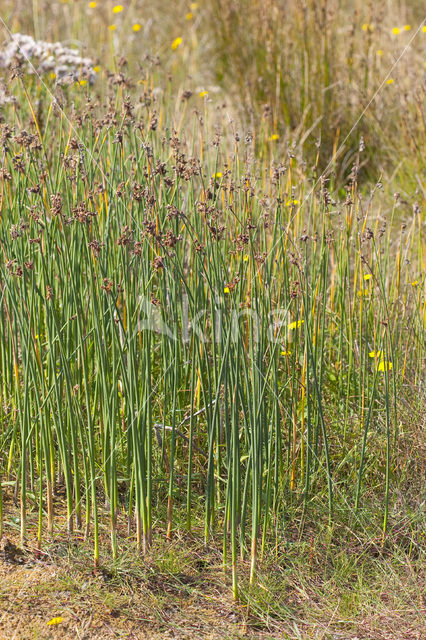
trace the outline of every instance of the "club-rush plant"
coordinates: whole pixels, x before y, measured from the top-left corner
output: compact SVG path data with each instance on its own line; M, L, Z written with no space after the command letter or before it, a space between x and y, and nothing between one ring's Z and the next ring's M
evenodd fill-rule
M421 395L425 356L424 221L419 193L390 201L379 181L366 191L358 185L365 143L356 152L348 179L343 183L313 174L290 150L284 157L266 138L260 161L254 152L260 141L236 132L226 110L215 110L216 128L212 129L203 95L194 114L188 108L189 95L176 102L155 87L164 80L156 62L149 61L134 87L121 66L103 85L104 96L79 81L58 91L55 80L17 72L10 88L15 100L2 106L0 126L0 380L1 496L19 501L21 544L35 535L39 549L65 525L70 536L75 529L93 540L95 568L100 564L100 529L108 521L113 559L121 553L123 527L145 554L161 529L169 540L181 528L203 536L206 544L222 544L224 567L231 570L234 598L239 596L238 566L248 558L252 585L267 545L282 543L289 518L298 519L300 531L324 519L332 535L334 523L345 513L356 527L372 485L381 498L381 514L366 514L385 542L397 487L405 471L399 457L406 430L398 415L406 389ZM32 513L38 513L34 531Z

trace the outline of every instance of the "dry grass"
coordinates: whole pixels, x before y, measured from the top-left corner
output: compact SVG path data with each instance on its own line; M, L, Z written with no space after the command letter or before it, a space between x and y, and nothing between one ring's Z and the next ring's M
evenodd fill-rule
M78 531L71 537L61 534L59 530L39 555L36 551L36 539L29 540L24 551L19 546L19 538L9 529L7 551L0 552L0 638L22 640L59 638L70 639L126 638L159 640L170 638L181 640L203 637L208 639L299 640L421 640L425 607L422 590L425 574L420 555L405 548L396 537L383 553L378 543L350 536L333 543L315 530L308 530L300 542L296 529L288 532L285 545L265 560L254 586L249 587L249 563L240 563L243 599L238 606L231 600L230 573L224 572L221 557L215 545L206 548L196 533L190 536L176 534L172 541L167 541L165 530L155 530L155 545L143 559L122 526L120 530L120 561L115 570L107 553L102 555L100 569L94 572L90 565L91 545ZM6 517L11 523L19 512L7 501ZM102 526L102 547L107 547L107 519L105 515ZM64 620L56 626L47 626L47 621L59 616ZM66 525L65 512L61 524Z
M320 170L327 169L337 181L345 181L362 135L368 149L362 176L373 181L379 174L392 176L393 187L415 182L414 176L424 173L424 160L420 141L425 137L424 100L424 16L414 3L388 2L379 6L370 2L350 3L334 0L283 1L215 0L209 4L210 25L215 35L212 46L218 78L228 89L254 130L268 136L277 133L282 149L292 148L292 152Z
M117 578L102 570L95 575L87 569L79 540L79 550L68 556L58 553L59 543L53 546L46 561L35 560L33 556L25 557L23 565L0 564L0 639L30 640L37 638L134 638L158 640L168 638L186 639L204 637L210 640L246 638L261 640L268 638L342 640L355 638L381 640L421 640L425 609L420 597L422 580L410 563L390 580L367 585L363 593L358 593L355 576L353 592L332 580L322 580L312 575L298 573L293 577L280 578L281 569L277 568L275 577L267 576L259 580L257 591L253 597L252 612L247 613L247 607L236 607L231 598L228 583L218 563L200 571L187 568L178 572L157 569L162 544L156 544L156 559L148 559L141 568L137 556L131 566ZM187 540L174 542L164 553L191 554L191 561L199 554L199 548ZM279 615L262 616L259 612L268 598L273 598ZM59 615L64 621L55 627L47 627L47 621Z

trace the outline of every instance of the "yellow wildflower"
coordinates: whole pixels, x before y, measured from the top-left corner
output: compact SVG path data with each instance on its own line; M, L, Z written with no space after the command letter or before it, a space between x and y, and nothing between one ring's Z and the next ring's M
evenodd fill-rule
M384 52L382 51L384 50L379 49L378 51L377 49L377 54L378 56L382 56Z
M171 46L172 50L176 50L181 44L182 42L182 38L180 37L178 37L174 39Z
M110 31L114 31L116 29L116 25L114 24L112 24L108 26L108 28Z
M89 3L89 7L92 9L96 8L97 4L97 2L93 2L95 1Z
M208 92L204 90L200 92L199 95L202 98L206 97L207 95L208 97Z
M411 286L414 287L416 287L418 284L418 280L414 280L416 281L411 282Z
M408 31L411 30L411 25L407 25L409 24L405 25L404 26L404 31Z
M271 135L268 139L270 141L274 141L279 139L279 134L275 133Z
M392 29L392 33L396 35L400 34L400 28L396 27Z
M87 84L87 80L86 79L83 79L79 80L79 85L81 86L85 86Z
M382 372L392 370L392 362L386 361L381 361L378 366L377 370Z
M231 293L230 292L230 291L229 287L225 287L224 289L224 293L227 294Z
M374 30L374 26L373 24L365 23L362 26L362 30L366 32L366 31L373 32Z
M372 275L370 274L365 274L364 276L364 280L370 280L372 277Z
M374 358L383 357L383 351L381 350L377 350L379 351L373 351L369 352L369 356L370 358Z
M133 25L132 28L133 31L136 32L140 31L141 27L142 26L138 23L137 23Z
M394 83L394 79L392 78L390 78L386 81L387 82L385 83L389 85Z
M185 19L189 21L190 20L193 18L193 14L190 12L188 12L185 17Z
M97 66L93 67L93 69L95 73L99 73L101 68L99 65L95 65Z
M304 320L298 320L289 324L288 328L291 330L298 328L304 323Z
M247 262L249 260L249 256L248 255L244 255L243 260L245 262Z
M53 79L57 78L56 77L56 73L52 72L50 74L50 78Z
M291 355L291 351L287 350L283 350L282 352L281 350L281 355L284 356L289 356Z
M192 2L190 5L190 9L193 11L197 9L198 7L198 3L196 2Z
M61 623L63 621L63 617L55 617L53 618L47 622L47 625L51 626L52 625L57 625Z
M216 178L222 178L222 172L218 172L212 175L214 176L211 177Z
M368 296L369 294L369 292L367 288L362 289L358 290L357 295L360 297L364 296Z
M123 11L123 6L121 5L117 5L113 7L113 13L116 14L117 14Z
M426 33L426 26L425 24L422 28L422 32L425 33Z

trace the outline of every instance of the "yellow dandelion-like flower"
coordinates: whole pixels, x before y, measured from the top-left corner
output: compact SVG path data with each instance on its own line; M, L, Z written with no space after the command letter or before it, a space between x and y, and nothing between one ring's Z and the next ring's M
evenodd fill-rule
M110 31L114 31L116 29L116 25L114 24L112 24L108 26L108 28Z
M101 68L99 65L97 65L93 67L93 71L96 73L99 73Z
M57 78L56 77L56 73L52 72L50 74L50 78L53 79Z
M211 177L216 178L222 178L222 172L218 172L212 175L214 176Z
M275 133L271 135L268 139L270 141L274 141L279 139L279 134Z
M372 277L372 275L370 274L365 274L364 276L364 280L370 280Z
M369 352L369 357L372 358L379 358L383 357L383 351L381 350L377 350L379 351L373 351Z
M174 39L171 46L172 50L176 50L181 44L183 40L182 39L181 37L178 37Z
M409 24L405 25L404 26L404 31L410 31L412 27L410 26L412 25L407 25Z
M400 34L401 30L399 29L401 28L395 27L392 29L392 33L396 35Z
M197 9L198 7L198 3L196 2L192 2L190 5L190 9L193 11Z
M414 287L418 286L418 280L414 280L416 281L411 282L411 286Z
M296 199L293 199L292 204L294 205L298 205L299 203L300 202Z
M422 28L422 32L425 33L426 33L426 26L425 24Z
M89 3L89 8L93 9L96 8L97 4L97 2L93 2L95 1Z
M249 256L248 255L244 255L243 257L243 261L246 262L249 260Z
M282 350L281 353L282 356L289 356L291 355L291 351L287 350Z
M229 287L224 287L224 292L225 294L229 294L230 292L230 291Z
M63 621L63 617L62 617L58 616L60 617L55 617L48 621L47 624L49 626L57 625L61 623Z
M365 32L373 32L374 30L374 26L373 24L365 23L362 26L362 30Z
M378 51L377 49L377 54L378 56L382 56L384 52L382 51L384 50L379 49Z
M208 92L204 90L200 92L199 95L202 98L206 97L207 95L208 97Z
M189 21L190 20L193 18L193 14L192 12L188 12L185 17L185 19Z
M141 27L141 24L137 23L133 25L132 28L133 31L136 32L140 31Z
M81 86L85 86L87 84L87 80L85 79L81 79L83 80L79 80L79 85Z
M386 361L381 361L378 365L377 369L380 373L381 372L392 370L392 362Z
M114 6L112 11L113 11L114 14L117 14L123 11L123 6L121 5L117 5L115 6Z
M298 320L289 324L288 328L290 329L288 330L293 330L300 327L304 322L304 320Z
M394 79L393 78L389 78L386 82L386 84L390 85L394 83Z

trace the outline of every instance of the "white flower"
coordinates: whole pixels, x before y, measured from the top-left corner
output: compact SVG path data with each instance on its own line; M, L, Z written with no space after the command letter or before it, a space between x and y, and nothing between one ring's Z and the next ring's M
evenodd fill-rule
M95 82L96 74L93 68L95 65L92 59L81 56L77 49L66 47L60 42L52 43L41 41L36 41L29 35L16 33L0 52L0 67L11 68L17 63L21 63L21 69L30 74L55 74L57 84L64 84L83 79L91 83Z

